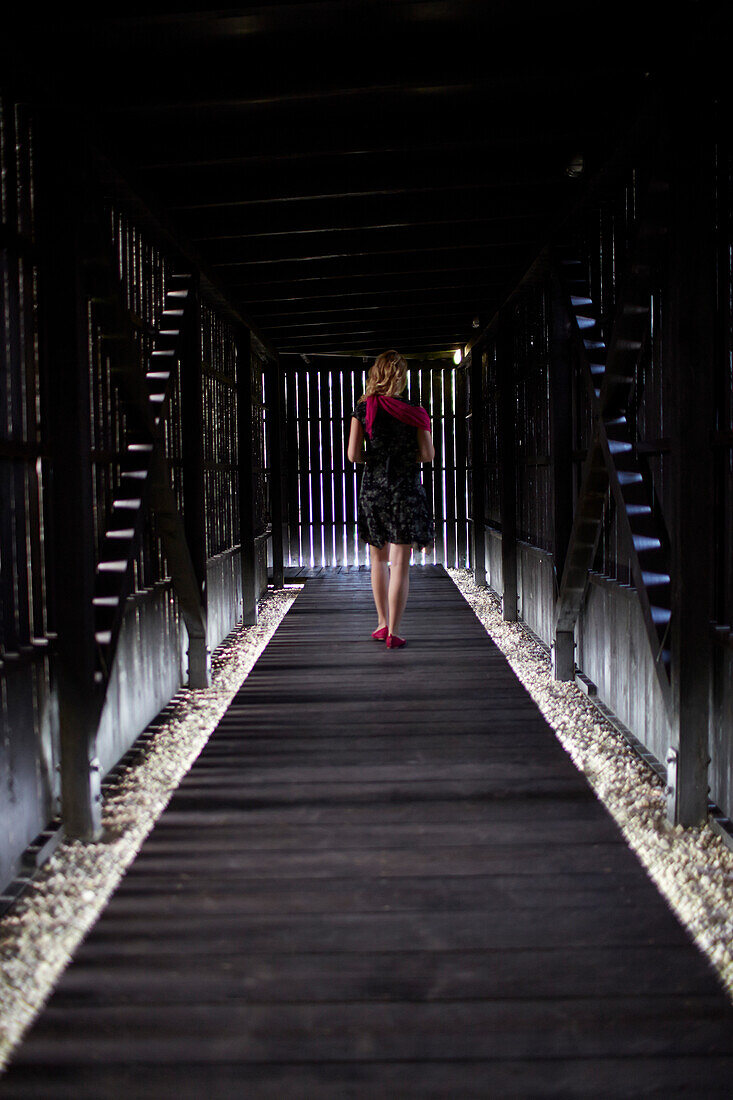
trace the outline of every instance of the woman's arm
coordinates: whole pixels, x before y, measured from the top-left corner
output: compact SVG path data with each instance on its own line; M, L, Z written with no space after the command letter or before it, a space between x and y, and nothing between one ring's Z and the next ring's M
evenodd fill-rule
M435 456L435 451L430 430L419 428L417 430L418 452L418 457L417 461L422 462L432 461Z
M365 459L363 448L364 438L364 430L362 424L357 418L352 416L350 434L347 451L348 460L353 463L364 463Z

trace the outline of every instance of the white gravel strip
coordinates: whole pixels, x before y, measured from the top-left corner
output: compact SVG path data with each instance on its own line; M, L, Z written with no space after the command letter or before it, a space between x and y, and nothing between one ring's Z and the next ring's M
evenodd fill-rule
M258 625L238 628L213 654L212 687L200 690L182 690L175 698L168 714L133 765L106 791L103 810L104 835L99 842L64 841L41 870L37 880L0 921L0 1069L5 1068L12 1050L44 1003L83 937L91 928L179 784L196 759L302 586L292 585L270 592L260 601Z
M576 685L553 680L549 655L534 639L522 623L503 622L498 598L489 590L477 587L470 571L449 569L449 574L538 707L579 770L585 775L594 791L616 820L629 844L672 909L713 964L729 996L733 999L733 852L708 823L688 829L668 823L663 785L654 771L642 762L621 734L598 711Z

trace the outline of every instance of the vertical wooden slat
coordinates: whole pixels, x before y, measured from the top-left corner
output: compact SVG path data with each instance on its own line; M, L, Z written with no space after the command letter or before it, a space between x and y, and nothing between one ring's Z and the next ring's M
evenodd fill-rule
M27 644L30 632L29 597L30 592L27 559L25 496L26 469L22 461L3 463L7 472L2 489L3 543L3 578L9 590L8 606L11 610L6 624L14 636L10 648ZM7 256L7 268L2 272L3 320L7 322L3 347L10 369L10 385L3 392L4 428L10 430L11 438L20 439L26 436L24 405L25 372L23 350L24 311L21 306L22 260L16 253ZM19 136L16 129L17 112L10 110L6 117L8 152L4 165L6 177L3 183L7 203L8 223L21 228L20 185L16 152ZM8 505L11 499L16 502L14 509Z
M311 567L310 495L308 441L307 385L304 390L302 372L299 368L296 372L296 414L298 457L298 514L300 557L301 565Z
M438 461L438 444L436 439L440 431L440 422L435 420L433 413L431 376L430 367L421 364L419 370L419 377L418 386L420 404L430 413L432 436L436 451L435 459L430 463L423 464L422 469L423 484L429 509L435 520L434 491ZM435 563L440 534L436 518L436 534L435 543L425 551L424 559L426 563Z
M334 527L336 550L334 564L341 565L345 564L344 480L345 472L345 446L350 425L344 418L342 387L342 371L331 371L332 413L333 425L332 430L333 450L332 465L334 477L333 486L333 499Z
M411 366L408 371L409 383L409 396L410 400L417 404L421 404L420 371L419 367Z
M677 755L674 805L669 806L674 822L692 827L708 819L709 714L711 671L710 620L713 612L712 549L714 539L712 458L709 441L715 425L714 395L715 319L714 157L711 107L703 97L689 96L686 89L669 109L675 125L670 136L670 163L672 206L669 325L671 331L672 367L675 375L674 442L676 520L672 534L672 663L673 737Z
M258 615L257 602L257 590L255 532L255 507L252 438L254 428L252 402L251 336L247 327L240 326L236 334L238 358L237 381L238 465L241 568L243 606L243 624L248 625L256 624Z
M368 369L362 366L355 373L355 403L365 391ZM359 564L365 566L370 565L369 547L361 540L357 539L357 547L359 551ZM358 499L361 489L362 480L364 475L365 465L361 464L357 467L356 476L357 516L358 514Z
M435 452L433 486L433 498L436 536L435 545L435 562L443 564L446 560L444 486L445 472L445 451L443 441L444 428L442 410L443 385L442 370L434 367L430 374Z
M310 435L308 389L308 370L304 367L297 370L297 401L299 473L301 552L302 564L310 567L313 563L313 549L311 519L310 446Z
M455 399L454 403L456 482L455 508L456 514L456 540L457 562L459 568L466 568L468 560L467 517L467 423L466 419L467 409L467 369L463 365L455 371Z
M502 539L502 574L503 578L502 613L505 621L516 621L518 612L517 603L516 490L516 453L515 432L516 410L516 385L514 373L514 351L512 319L505 311L500 317L497 350L498 424L500 465L501 469L500 500Z
M485 543L485 496L485 470L484 459L485 403L483 359L484 354L483 345L473 346L471 353L470 375L471 453L470 502L472 526L472 564L475 583L483 588L486 584Z
M322 455L320 441L319 382L319 374L316 368L311 368L307 371L308 389L308 410L310 482L311 496L311 516L314 566L319 567L324 564L322 519L323 511L321 474Z
M416 404L421 405L420 369L419 366L410 366L408 372L408 388L407 392L410 400ZM428 548L427 554L425 549L411 555L411 562L415 562L424 563L431 548ZM426 464L420 464L420 476L421 482L425 487L426 475ZM428 503L431 508L433 503L428 495Z
M573 521L572 373L569 322L557 278L553 274L550 295L551 310L550 323L549 371L550 397L550 441L553 558L558 591L563 572Z
M286 495L287 513L287 530L289 550L289 566L301 565L300 550L299 490L296 388L296 375L294 370L288 369L285 375L286 399L285 429L287 464L287 491Z
M320 397L320 432L321 438L320 455L322 494L322 515L324 550L324 564L328 566L334 565L333 477L332 414L329 381L331 374L330 368L325 367L320 370L318 377Z
M56 663L59 712L62 813L67 835L93 839L101 830L100 774L96 755L97 709L95 703L95 647L93 606L95 537L92 498L91 411L89 377L87 308L82 279L83 248L81 238L84 169L63 118L49 112L39 120L36 156L40 182L38 202L41 255L42 346L46 360L43 372L49 388L50 439L53 458L52 503L54 521L55 627L57 632Z
M268 453L271 523L272 533L273 584L279 589L284 583L284 538L283 509L283 485L285 474L283 458L283 437L281 417L281 410L283 381L279 360L267 362L265 370L268 441L267 449Z
M446 492L446 565L450 568L455 568L456 564L456 435L455 427L456 421L454 403L454 386L456 370L452 365L443 369L444 442L444 459L446 470L445 478Z
M358 563L357 548L355 533L356 520L355 497L357 490L357 472L356 465L346 461L345 466L345 495L344 504L346 532L347 556L347 564L352 565ZM342 405L345 423L344 437L347 441L350 430L351 414L355 407L357 397L363 392L355 393L355 377L353 371L345 369L342 376L343 390Z
M197 592L205 622L207 607L207 571L204 469L204 398L201 347L201 314L198 288L192 286L190 291L191 299L187 302L185 327L181 359L181 399L183 442L182 468L183 476L183 515L185 535L196 580ZM209 687L211 680L210 653L206 636L189 635L188 662L188 686L195 688Z

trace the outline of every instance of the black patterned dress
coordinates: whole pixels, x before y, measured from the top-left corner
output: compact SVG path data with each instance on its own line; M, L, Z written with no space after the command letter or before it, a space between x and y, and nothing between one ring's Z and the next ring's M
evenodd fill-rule
M363 541L380 548L389 543L406 545L411 544L416 551L432 544L435 536L434 523L429 511L425 492L420 479L420 465L417 461L417 428L395 418L380 407L376 412L371 439L365 433L366 459L359 497L358 516L358 534ZM365 429L366 401L358 402L353 414Z

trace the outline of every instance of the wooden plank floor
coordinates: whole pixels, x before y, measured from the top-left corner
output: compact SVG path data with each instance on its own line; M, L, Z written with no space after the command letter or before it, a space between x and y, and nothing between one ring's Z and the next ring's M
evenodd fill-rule
M310 578L18 1052L0 1090L2 1097L47 1098L327 1098L649 1096L730 1097L733 1078L733 1010L706 959L698 952L492 642L441 567L415 568L404 627L408 648L391 652L368 637L374 625L368 573L326 571Z

